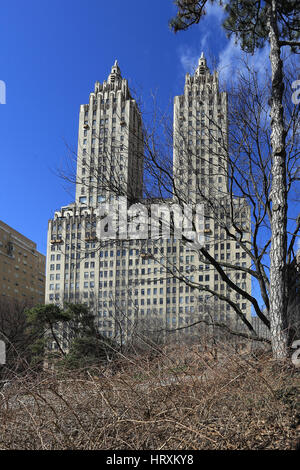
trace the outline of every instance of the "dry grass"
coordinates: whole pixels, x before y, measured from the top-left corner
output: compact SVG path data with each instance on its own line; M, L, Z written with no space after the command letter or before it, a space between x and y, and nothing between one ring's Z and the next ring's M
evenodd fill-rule
M157 450L242 449L292 449L296 447L300 426L299 392L300 370L293 367L274 366L267 353L255 358L248 354L240 355L225 347L221 350L217 361L209 352L203 353L195 347L178 346L165 348L159 356L151 358L149 354L120 358L113 370L109 368L89 373L65 374L59 378L49 375L36 379L21 379L0 393L0 449L75 449L138 450L153 449Z

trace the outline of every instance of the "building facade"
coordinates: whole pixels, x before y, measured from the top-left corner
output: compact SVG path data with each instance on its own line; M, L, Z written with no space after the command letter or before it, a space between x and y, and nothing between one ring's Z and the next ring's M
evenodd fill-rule
M288 301L287 320L289 331L289 340L291 344L294 341L299 339L300 335L300 250L298 250L293 260L288 267Z
M210 201L214 197L220 198L228 197L227 164L227 149L228 145L227 128L227 93L219 91L218 72L210 73L203 53L193 76L186 74L184 94L174 98L174 148L173 169L175 177L175 196L177 189L180 198L184 198L188 203L197 202L209 197Z
M125 196L134 200L141 199L143 191L143 140L141 116L136 102L131 96L127 80L122 78L118 63L115 61L107 80L102 83L96 82L94 92L90 94L89 104L80 106L78 142L76 190L76 204L85 204L89 207L96 207L100 203L106 200L112 201L116 194Z
M251 315L250 304L229 289L209 259L197 250L193 249L171 231L169 235L150 237L141 234L134 237L122 236L107 238L99 236L99 205L104 202L111 203L122 197L130 207L135 202L147 208L154 202L159 202L165 209L174 203L181 205L203 206L204 249L215 259L224 263L224 272L234 283L251 293L251 279L245 269L251 262L236 240L228 235L223 224L235 233L238 227L243 242L250 238L250 211L244 200L230 197L227 185L226 154L227 100L226 93L219 93L217 73L211 75L202 56L194 76L187 75L184 94L174 99L174 133L173 198L166 200L155 201L143 199L143 158L144 153L142 120L136 101L131 97L126 80L122 78L116 61L106 82L97 82L88 104L80 107L76 189L76 201L56 212L48 227L46 302L83 302L95 311L95 319L102 334L120 341L130 339L139 329L151 331L162 338L168 330L182 331L189 335L191 329L185 327L199 319L229 321L237 318L236 311L225 299L231 298L237 309L249 319ZM207 205L207 197L214 198L214 204ZM227 213L234 205L234 213ZM119 220L124 211L119 209Z
M0 220L0 298L16 300L27 305L44 304L45 292L45 269L46 257L37 251L37 247L35 243Z

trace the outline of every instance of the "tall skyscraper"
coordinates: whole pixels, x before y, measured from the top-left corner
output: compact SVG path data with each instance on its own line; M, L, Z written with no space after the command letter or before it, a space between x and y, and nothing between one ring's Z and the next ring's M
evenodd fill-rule
M233 191L228 162L228 100L226 91L220 91L217 70L211 75L203 52L193 75L186 73L184 94L174 98L174 130L173 134L174 148L173 168L174 180L174 198L184 204L203 204L204 220L204 247L208 257L198 251L199 259L210 272L204 275L200 274L198 278L199 283L205 280L206 295L198 297L209 303L213 294L213 307L221 319L237 318L238 311L249 320L251 316L251 305L238 292L234 292L224 280L225 276L242 290L251 293L251 278L245 269L251 266L250 257L242 247L251 241L251 217L250 208L244 198L236 196ZM223 277L209 261L210 256L221 266ZM197 267L201 270L201 264Z
M107 80L102 83L96 82L94 92L90 94L89 104L80 106L77 164L76 204L85 204L89 207L97 207L98 203L107 200L111 200L116 194L128 197L133 200L142 198L143 187L143 140L141 116L136 102L131 96L127 80L122 78L120 69L117 61L115 61Z
M197 251L192 251L182 240L171 235L165 238L142 236L133 238L102 240L97 229L99 203L115 201L118 196L125 196L129 204L138 201L147 207L154 201L143 199L143 133L141 116L136 102L131 96L127 80L122 78L119 66L116 61L106 82L95 84L95 91L90 94L89 104L80 106L76 188L76 201L56 212L48 227L46 302L79 302L87 304L94 311L95 319L102 334L120 341L130 339L140 328L162 337L167 330L177 329L190 333L190 328L182 328L199 319L216 319L225 321L236 317L236 312L226 300L231 297L242 313L251 318L250 304L232 292L211 263ZM242 269L250 263L235 240L229 239L223 226L229 194L227 187L227 96L219 91L217 74L210 74L203 55L193 77L187 74L184 95L174 98L174 198L165 202L169 204L179 201L188 204L203 203L205 208L204 228L205 248L215 259L224 262L224 270L233 281L250 293L252 280ZM244 202L235 197L236 220L246 232L250 214ZM207 204L208 195L215 199L213 211ZM241 271L234 271L225 264L241 266Z
M227 93L219 91L218 74L216 70L212 75L207 66L206 60L202 52L194 75L186 74L184 94L180 96L176 96L174 100L174 157L173 161L175 180L175 191L179 192L179 197L184 198L187 203L202 201L206 198L215 196L222 197L227 194Z

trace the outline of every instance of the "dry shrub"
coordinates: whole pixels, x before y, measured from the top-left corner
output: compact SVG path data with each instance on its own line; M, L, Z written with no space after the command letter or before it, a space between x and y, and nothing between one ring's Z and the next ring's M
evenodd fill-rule
M160 354L141 354L137 356L122 356L110 367L90 371L66 372L60 377L48 374L35 378L22 378L0 392L0 449L86 449L125 450L166 449L170 450L231 449L295 449L300 426L299 391L299 370L292 366L275 366L268 353L263 352L256 356L248 353L238 354L229 345L218 345L218 351L206 347L206 352L198 346L172 346L161 348Z

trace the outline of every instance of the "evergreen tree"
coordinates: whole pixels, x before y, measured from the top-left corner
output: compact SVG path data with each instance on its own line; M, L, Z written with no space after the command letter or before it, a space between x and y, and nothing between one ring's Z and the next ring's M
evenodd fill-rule
M47 356L47 342L54 341L60 354L60 365L72 368L81 368L109 360L117 349L117 345L100 334L95 326L94 316L85 305L66 303L63 308L53 304L43 305L39 305L26 311L28 328L36 339L31 347L33 353L37 362L42 358ZM67 347L63 346L67 343Z

